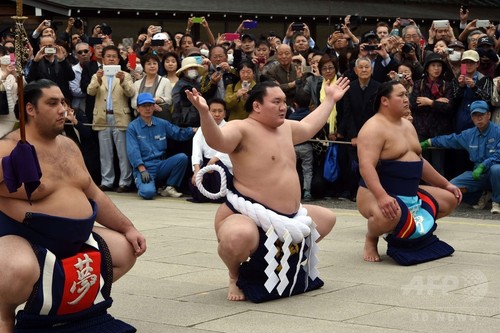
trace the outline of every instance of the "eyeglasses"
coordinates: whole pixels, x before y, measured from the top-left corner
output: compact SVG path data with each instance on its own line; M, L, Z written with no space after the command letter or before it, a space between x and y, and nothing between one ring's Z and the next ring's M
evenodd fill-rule
M321 70L322 72L326 72L328 71L332 72L335 71L335 67L331 66L327 67L322 67Z
M77 54L82 55L82 54L86 54L90 51L88 50L84 49L86 50L81 50L77 51Z

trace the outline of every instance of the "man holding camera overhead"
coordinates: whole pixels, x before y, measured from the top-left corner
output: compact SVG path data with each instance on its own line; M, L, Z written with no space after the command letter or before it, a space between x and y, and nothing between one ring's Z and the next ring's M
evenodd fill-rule
M45 79L51 80L57 84L67 99L71 101L72 97L69 85L70 81L74 80L75 76L71 65L67 60L63 48L60 46L56 45L54 37L48 36L42 36L39 41L39 48L28 68L27 82L31 82L36 80Z
M398 62L390 56L387 50L387 41L388 37L383 38L380 42L375 31L369 31L363 34L360 46L359 57L368 57L371 61L372 73L372 77L374 80L382 83L388 80L388 75L391 70L397 71Z

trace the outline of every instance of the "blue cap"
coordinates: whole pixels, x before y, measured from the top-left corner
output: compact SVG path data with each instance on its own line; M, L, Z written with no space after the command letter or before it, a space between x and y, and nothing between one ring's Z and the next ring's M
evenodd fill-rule
M485 101L481 100L477 100L479 101L474 101L470 106L471 115L474 113L480 113L484 114L488 112L489 110L488 104Z
M145 104L155 104L155 101L153 97L150 93L140 93L137 98L137 105L139 106Z

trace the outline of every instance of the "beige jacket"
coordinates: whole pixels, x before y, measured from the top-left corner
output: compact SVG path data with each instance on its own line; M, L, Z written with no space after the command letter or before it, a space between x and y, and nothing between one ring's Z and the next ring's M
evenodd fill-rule
M125 73L124 81L120 85L120 80L116 78L113 79L112 87L113 111L115 119L115 125L118 126L121 131L126 131L126 128L131 120L131 111L129 107L129 99L135 95L135 90L132 78L129 73ZM108 93L108 85L107 77L103 77L102 84L99 84L96 74L94 74L87 88L87 93L92 96L96 96L95 105L93 112L93 124L92 128L97 131L106 129L106 101Z

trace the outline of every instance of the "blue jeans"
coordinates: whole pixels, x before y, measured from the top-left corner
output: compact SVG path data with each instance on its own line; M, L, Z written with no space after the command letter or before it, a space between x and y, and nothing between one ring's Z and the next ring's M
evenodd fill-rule
M481 175L480 179L476 180L472 179L472 171L467 171L456 177L450 181L453 184L458 187L467 189L467 193L479 192L486 191L484 190L492 191L492 201L495 202L500 203L500 164L492 165L488 171Z
M145 166L151 177L150 183L142 183L141 173L137 169L134 171L134 178L138 191L139 196L145 199L152 199L156 194L156 184L178 187L181 183L188 164L188 158L186 154L180 153L163 160L159 160L148 162Z

